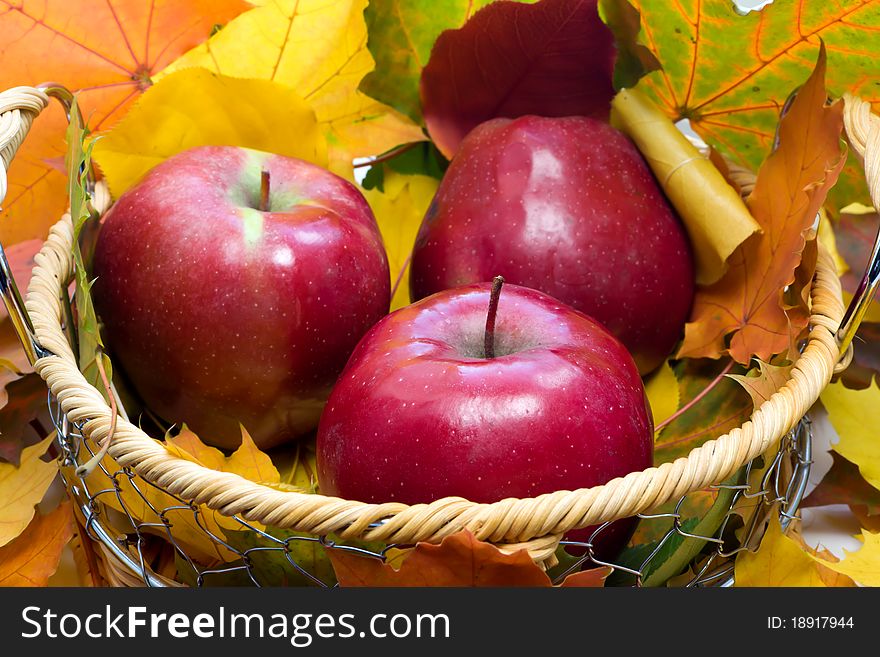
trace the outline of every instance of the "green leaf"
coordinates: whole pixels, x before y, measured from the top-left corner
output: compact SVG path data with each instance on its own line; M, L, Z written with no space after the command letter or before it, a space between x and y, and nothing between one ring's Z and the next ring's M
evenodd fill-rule
M375 69L362 79L359 89L373 98L393 107L419 124L423 124L419 94L419 81L422 69L429 59L433 45L440 33L447 29L459 27L477 11L493 0L446 0L439 2L432 0L371 0L364 13L368 30L367 46L376 63ZM527 0L530 5L535 0Z
M264 537L260 533L253 531L225 531L227 542L238 551L244 553L251 565L251 572L261 586L313 586L318 584L297 569L293 562L326 584L331 585L336 582L335 573L323 545L316 540L305 540L310 538L315 539L312 535L274 528L266 528L266 532L277 539L286 542L287 547Z
M336 576L326 549L313 535L268 526L264 531L277 540L272 540L255 531L224 531L228 543L235 549L244 554L251 567L251 572L259 584L265 586L318 586L317 582L299 570L297 566L327 585L336 584ZM380 553L385 544L351 541L342 541L331 535L327 539L337 545L347 545Z
M677 533L668 540L650 563L643 581L643 586L662 586L671 578L681 573L701 551L707 545L708 541L697 536L714 537L728 515L736 490L729 488L719 488L715 501L709 511L700 518L690 518L682 523L682 531L695 536L687 536ZM746 470L744 466L732 477L727 480L725 484L735 486L744 483Z
M599 0L599 8L600 16L613 32L618 50L613 79L614 87L620 89L634 86L640 78L650 72L661 68L660 63L650 49L638 42L638 36L641 29L640 13L626 0Z
M190 587L240 587L255 586L243 566L243 560L227 563L217 568L216 572L206 568L202 581L198 582L198 574L192 565L175 550L175 564L177 571L177 579Z
M422 175L441 180L450 162L443 156L432 142L425 141L400 146L381 156L382 157L399 150L399 154L391 157L370 167L362 183L363 187L368 190L375 189L384 192L384 188L386 173L391 172L409 175Z
M110 360L104 353L104 346L100 334L98 320L91 298L91 284L80 246L80 236L87 221L93 218L88 206L87 175L89 170L93 141L85 149L84 144L87 131L81 120L76 98L74 98L70 113L71 118L67 131L68 150L66 158L71 217L74 227L73 255L75 266L76 291L75 298L77 324L76 329L79 366L86 380L99 390L109 399L97 365L97 358L101 358L108 379L112 381L112 370Z
M720 436L733 428L741 425L751 414L753 404L749 396L741 386L723 375L725 363L701 359L685 359L673 364L679 387L680 403L682 409L711 386L711 390L663 429L657 437L655 444L655 463L659 464L672 461L687 454L691 449Z

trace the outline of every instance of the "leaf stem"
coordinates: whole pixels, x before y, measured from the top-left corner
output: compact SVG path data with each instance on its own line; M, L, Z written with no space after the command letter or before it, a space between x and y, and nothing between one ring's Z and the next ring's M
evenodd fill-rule
M665 427L688 411L702 399L719 384L722 379L732 370L735 362L731 359L723 370L698 394L686 404L677 411L664 420L655 427L655 433L660 431Z
M391 291L391 299L393 299L397 292L400 285L401 285L403 278L408 266L410 265L412 257L412 253L410 253L406 259L401 267Z
M425 142L417 141L400 145L382 154L372 158L369 158L361 162L354 164L352 168L356 169L371 166L388 161L395 158Z
M491 290L484 337L484 354L487 359L495 358L494 340L495 336L495 326L497 311L501 290L505 279L501 276L496 276L493 280L493 284Z

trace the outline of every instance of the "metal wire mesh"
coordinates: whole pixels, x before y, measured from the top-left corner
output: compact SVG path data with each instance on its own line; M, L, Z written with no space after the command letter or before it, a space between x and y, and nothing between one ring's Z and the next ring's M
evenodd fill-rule
M62 413L56 401L50 398L49 405L59 441L62 477L81 514L85 533L95 542L115 571L109 579L148 586L279 585L335 586L335 579L326 557L326 550L344 550L384 561L395 545L370 545L339 541L331 536L312 536L264 527L237 517L219 519L213 512L171 494L105 457L91 475L80 478L74 470L94 456L98 449ZM548 572L555 584L584 567L610 566L613 570L607 582L636 586L651 585L651 576L667 563L671 553L686 543L689 559L668 582L680 586L729 586L733 581L733 559L740 551L757 549L768 519L777 513L785 528L795 516L806 486L811 460L811 426L807 417L781 441L777 451L746 464L735 479L702 492L716 496L715 502L701 518L688 511L693 494L684 496L669 508L639 516L639 523L656 523L654 534L660 536L645 547L625 551L614 563L600 558L593 547L610 522L598 527L586 542L563 541L560 546L581 556L564 555L562 564ZM216 559L194 554L193 539L216 550ZM713 531L697 531L711 514L718 520L707 524Z

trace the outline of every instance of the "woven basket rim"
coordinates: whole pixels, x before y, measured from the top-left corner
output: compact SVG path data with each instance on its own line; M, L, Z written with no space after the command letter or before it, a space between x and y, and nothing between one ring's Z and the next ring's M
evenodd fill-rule
M279 490L230 473L217 471L171 454L163 444L120 417L108 453L121 467L128 467L147 481L196 504L202 504L226 516L238 515L245 520L316 535L335 534L341 538L396 543L437 542L461 529L469 529L477 538L513 549L526 548L537 560L553 553L563 533L646 512L682 495L720 483L743 465L773 446L801 419L831 378L840 357L836 333L844 314L840 281L831 255L821 245L811 289L810 333L789 378L744 424L691 450L688 455L590 488L549 493L530 498L510 498L491 503L476 503L453 496L427 504L406 505L399 503L369 504L322 495ZM26 304L39 344L51 353L37 360L35 367L70 420L80 426L84 437L100 444L110 432L111 410L101 392L86 382L62 330L63 307L60 292L72 279L73 226L69 214L56 223L36 259ZM106 211L110 201L108 193L99 212ZM9 154L2 152L6 165L17 147Z

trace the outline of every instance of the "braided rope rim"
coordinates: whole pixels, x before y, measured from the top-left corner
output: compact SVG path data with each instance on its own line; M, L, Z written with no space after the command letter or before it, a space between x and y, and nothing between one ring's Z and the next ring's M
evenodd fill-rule
M801 419L830 380L840 357L835 335L844 312L839 279L831 256L821 247L811 294L812 310L809 339L787 382L740 427L691 451L686 457L613 480L601 486L483 504L453 497L411 506L398 503L370 504L319 495L280 491L230 473L217 472L170 454L163 445L120 417L108 453L121 465L174 494L227 515L315 535L336 534L342 538L395 543L436 542L462 529L469 529L479 540L504 544L504 550L528 549L537 561L552 553L562 535L568 531L649 511L673 499L723 481L744 464L772 447ZM72 422L81 423L84 436L96 442L104 441L110 429L111 412L101 393L84 380L61 328L62 308L59 292L71 280L73 227L67 214L54 227L38 256L26 302L40 344L53 354L39 359L35 367ZM21 88L12 91L28 97L17 105L9 101L8 92L0 96L0 136L6 136L18 121L13 141L2 149L4 165L8 164L37 112L45 106L45 95L35 89L25 94ZM848 97L847 128L852 143L863 136L861 153L870 130L851 126L852 121L874 121L856 98ZM872 192L880 186L880 180L870 181Z

